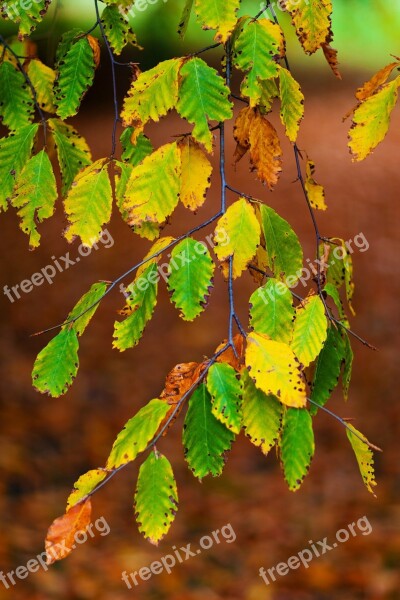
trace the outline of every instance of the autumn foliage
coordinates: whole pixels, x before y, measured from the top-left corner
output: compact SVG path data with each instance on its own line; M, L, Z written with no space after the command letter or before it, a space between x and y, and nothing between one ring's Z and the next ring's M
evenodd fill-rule
M79 369L79 340L106 296L122 281L127 282L126 299L114 323L113 347L122 352L137 346L156 308L160 278L158 269L161 258L169 263L167 288L178 316L189 323L204 313L216 276L226 280L229 302L226 340L215 340L216 352L206 359L174 366L158 398L151 399L121 429L102 468L94 468L79 478L68 499L65 514L50 526L46 549L71 538L90 523L91 496L118 471L146 452L138 477L134 509L141 533L156 545L169 530L178 508L178 492L171 463L157 448L183 410L182 443L188 466L196 478L221 475L231 446L241 430L264 455L276 448L289 489L297 491L307 473L315 450L314 422L340 380L347 399L353 359L349 314L353 314L352 258L342 238L321 236L315 213L327 209L327 193L315 177L316 162L297 143L306 100L290 68L283 31L269 2L259 14L241 15L239 0L185 0L178 30L184 36L191 14L204 29L212 29L223 62L219 71L202 59L204 48L186 56L164 60L144 73L132 62L132 82L120 106L117 94L111 155L93 161L88 143L68 120L77 114L86 91L95 84L103 46L107 52L115 84L119 63L116 58L128 44L138 45L128 17L131 1L93 1L98 33L70 30L61 37L52 66L42 63L28 37L45 16L51 2L42 0L13 20L19 25L18 37L0 40L3 50L0 66L0 117L10 133L0 140L1 210L15 209L32 249L41 244L40 223L53 215L57 201L61 196L68 224L63 236L70 242L77 238L86 246L96 244L115 207L134 234L143 238L144 258L113 283L94 282L39 354L33 368L33 386L56 399L67 392ZM302 245L290 224L268 205L262 184L272 191L279 183L283 154L280 136L268 116L276 107L296 159L299 188L315 227L315 271L306 297L299 296L294 288L301 277L304 261ZM348 142L354 160L364 160L386 136L400 83L400 76L391 77L400 64L397 58L357 90ZM322 52L337 79L341 79L331 26L332 3L328 0L299 1L294 8L289 0L285 3L304 53ZM213 154L219 155L220 205L214 216L176 238L165 233L178 204L195 213L206 202L211 183ZM373 445L356 428L338 417L352 446L368 491L374 492ZM189 132L155 149L146 134L146 126L168 116L172 109L186 122ZM225 169L225 162L247 161L260 182L260 199L229 186ZM255 290L249 299L249 325L240 323L235 307L234 282L245 275L254 279ZM232 132L237 145L234 156L226 157L226 125L236 114ZM202 240L201 231L212 225L213 253ZM232 71L240 73L240 90L233 89ZM57 190L55 168L61 176L61 189ZM52 559L63 559L69 552L62 551ZM6 1L2 8L4 18L9 15Z

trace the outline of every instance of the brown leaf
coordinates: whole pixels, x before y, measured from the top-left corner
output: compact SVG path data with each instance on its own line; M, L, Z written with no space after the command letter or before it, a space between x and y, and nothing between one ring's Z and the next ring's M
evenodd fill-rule
M190 388L194 381L193 377L197 367L198 367L198 363L194 362L188 363L180 363L173 368L167 376L164 389L160 396L160 399L165 399L170 405L176 405L182 397Z
M250 130L251 122L254 117L255 109L248 107L244 107L239 113L236 119L233 132L237 145L234 156L234 162L238 163L250 148Z
M55 562L63 559L71 553L75 549L76 545L75 537L78 532L86 530L91 521L91 502L89 497L87 500L74 506L63 515L54 521L48 530L45 542L45 548L47 555L47 564L50 565Z
M327 43L321 44L326 59L334 74L337 78L341 80L342 76L339 70L339 65L337 56L339 52Z
M246 107L240 111L235 123L234 131L234 135L237 145L234 158L236 164L250 148L250 159L254 170L256 170L258 178L272 189L277 182L280 173L282 169L282 152L278 136L275 129L265 116L257 109Z
M179 402L197 379L199 375L195 374L200 364L194 362L188 363L180 363L173 368L167 376L164 389L159 396L160 400L165 400L171 407L161 424L156 434L157 435L161 431L176 409ZM173 418L166 429L163 433L163 437L172 425L181 412L184 402L175 413Z

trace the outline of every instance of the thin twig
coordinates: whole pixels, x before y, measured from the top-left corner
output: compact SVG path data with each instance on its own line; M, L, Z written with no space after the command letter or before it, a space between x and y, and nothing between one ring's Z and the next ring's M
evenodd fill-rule
M232 345L228 342L224 347L219 350L207 363L204 369L197 379L185 393L176 404L174 409L162 428L141 453L142 454L153 448L161 438L170 425L181 408L188 398L201 383L205 378L212 365L216 363L217 359ZM78 504L83 502L92 496L103 487L120 471L129 465L134 461L129 461L110 472L105 479L96 486L93 490L80 500Z
M101 20L98 3L98 0L94 0L97 20L101 33L103 39L107 49L109 56L111 65L112 77L113 91L114 113L114 118L112 134L112 149L110 157L110 161L114 159L116 152L116 148L117 142L116 142L118 122L119 122L119 109L117 89L116 72L116 66L114 56L109 42L105 32L103 24Z

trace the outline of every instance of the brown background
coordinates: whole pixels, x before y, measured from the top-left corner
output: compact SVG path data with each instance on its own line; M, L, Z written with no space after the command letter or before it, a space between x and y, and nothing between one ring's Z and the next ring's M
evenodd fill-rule
M329 211L318 215L323 234L348 239L363 231L371 246L367 252L354 255L356 284L354 329L380 349L375 353L354 342L356 360L349 404L337 393L329 407L344 417L355 417L355 425L385 451L377 457L378 498L374 499L364 488L346 435L340 424L321 412L316 421L317 452L308 477L296 495L288 491L273 453L267 459L242 436L237 440L222 477L197 482L185 466L180 438L180 421L159 447L173 462L180 493L180 509L169 536L155 549L142 539L137 530L131 507L139 461L113 480L94 500L94 517L105 516L113 531L106 538L98 536L48 572L40 571L6 592L0 585L0 598L124 600L131 597L155 600L239 599L252 600L398 599L400 548L399 474L398 348L399 313L397 303L399 191L399 111L395 112L391 131L383 145L363 164L353 164L346 148L347 124L341 120L353 103L353 92L364 76L349 74L343 84L329 79L301 80L308 101L299 143L317 163L317 179L326 186ZM124 301L117 291L105 300L81 342L79 377L66 397L55 400L40 395L31 388L30 374L34 358L50 337L29 337L31 333L61 321L94 280L114 278L141 259L150 245L134 236L116 213L109 228L116 242L112 249L101 249L57 277L53 285L36 288L13 305L1 295L1 439L0 468L1 569L7 572L41 553L47 526L64 510L66 498L75 479L88 469L103 465L114 438L127 419L161 391L166 373L177 363L208 356L227 334L227 288L218 274L208 311L192 325L180 321L163 288L156 314L139 348L120 354L110 349L115 312ZM65 223L60 206L55 218L41 226L43 245L31 254L12 210L2 218L0 285L15 285L69 250L74 258L78 244L69 246L61 236ZM293 157L289 145L285 145L284 173L275 193L269 194L249 172L246 157L235 172L229 167L230 182L270 204L289 220L300 236L308 257L312 257L314 237L304 200L296 183ZM173 545L193 543L230 522L238 537L234 544L224 543L175 568L171 575L154 576L131 592L121 582L121 570L134 571L169 553ZM308 546L308 540L333 539L336 531L366 514L374 530L369 536L358 536L323 557L266 587L258 576L258 567L270 568ZM110 153L110 103L103 105L92 91L76 124L87 137L97 159ZM195 217L183 211L177 213L174 227L167 228L165 234L182 232L214 212L219 203L217 178L206 207ZM148 131L156 145L168 141L173 133L187 131L187 126L173 115ZM247 274L236 286L237 302L244 322L247 317L247 302L254 285ZM232 163L233 143L228 142L228 164Z

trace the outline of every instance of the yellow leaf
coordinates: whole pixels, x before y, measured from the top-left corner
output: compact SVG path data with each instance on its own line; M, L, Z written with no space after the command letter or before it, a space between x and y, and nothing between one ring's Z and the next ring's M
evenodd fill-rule
M171 215L178 203L181 183L181 160L179 148L175 142L163 146L148 156L137 166L133 169L126 187L122 208L126 216L126 220L129 225L141 225L148 222L161 224Z
M166 115L176 105L178 98L178 74L182 61L181 59L170 59L162 62L152 69L140 74L134 83L133 83L125 100L121 116L125 126L133 125L134 129L132 143L134 143L143 130L145 125L150 119L157 123L161 117Z
M178 144L181 154L181 185L180 198L185 207L195 211L202 206L206 198L206 195L211 183L212 166L206 154L200 145L192 137L185 137Z
M307 160L306 167L306 171L305 186L309 200L311 205L314 209L325 210L328 208L325 202L325 194L324 187L316 182L313 177L314 176L315 166L314 162L310 160Z
M356 108L353 118L353 124L349 134L350 139L349 145L355 161L360 161L366 158L378 145L385 137L388 131L390 123L390 117L397 100L400 83L400 75L396 79L385 85L376 93L369 97Z
M233 256L233 278L239 277L255 254L260 240L261 229L253 207L246 199L241 198L232 204L228 209L225 215L219 220L215 231L214 240L216 244L214 250L219 260L225 263L228 258ZM228 274L228 267L224 263L223 268L225 276Z
M196 14L204 29L213 29L218 31L215 37L216 41L226 43L236 24L237 18L236 14L240 5L240 0L196 0L195 5Z
M293 26L295 26L297 35L304 50L307 54L311 54L317 51L324 43L328 43L331 39L331 24L332 4L331 0L302 0L294 2L290 0L286 0L285 4L292 17Z
M53 88L56 77L56 72L52 69L48 67L39 60L35 59L30 61L27 69L27 73L37 94L38 103L43 110L50 113L55 113L56 109L54 105L54 101Z
M71 241L76 235L81 238L83 244L91 246L99 240L103 226L111 219L112 203L112 190L107 168L108 164L107 159L100 159L78 173L71 187L65 200L65 210L70 224L64 234L67 240Z
M270 340L266 335L254 333L248 335L245 357L245 362L255 386L267 394L274 394L284 405L296 408L305 407L306 403L306 395L305 384L301 372L301 366L296 356L287 344Z
M374 465L374 458L372 450L366 437L349 423L346 430L347 436L355 454L364 483L370 493L374 494L373 487L377 485L375 480ZM374 449L379 450L379 447Z
M304 115L304 95L302 94L300 86L288 70L282 67L279 71L280 91L281 106L280 117L283 124L286 130L286 135L292 143L296 141L300 123Z

